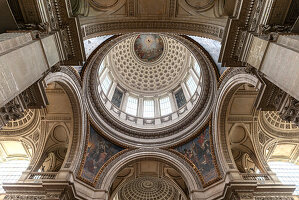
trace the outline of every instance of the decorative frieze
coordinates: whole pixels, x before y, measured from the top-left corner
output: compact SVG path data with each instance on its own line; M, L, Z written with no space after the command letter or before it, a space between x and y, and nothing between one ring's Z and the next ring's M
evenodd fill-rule
M41 200L45 199L45 196L43 195L32 195L16 194L9 194L11 195L6 195L4 198L4 200Z
M255 200L294 200L294 198L292 197L286 197L276 196L278 197L268 196L270 197L264 196L266 197L255 197Z
M296 99L290 96L288 96L288 97L285 104L281 110L280 109L280 113L279 113L281 118L286 121L295 123L298 127L299 125L299 101Z
M157 30L168 30L166 31L171 32L175 31L178 34L178 30L189 31L205 34L213 36L217 38L221 38L221 30L223 31L222 27L203 24L187 23L176 22L158 21L147 21L139 22L135 21L133 22L115 22L96 24L86 25L85 28L85 36L89 36L93 34L100 33L105 33L109 32L112 33L119 33L121 29L122 30L143 30L143 31L156 29Z
M4 127L9 121L13 120L17 120L22 118L23 116L24 118L24 114L23 114L25 109L20 97L17 97L15 98L9 102L4 106L0 108L0 129L3 125Z
M265 78L259 76L262 83L257 99L256 105L257 109L259 109L263 111L275 111L280 110L280 109L284 103L287 93L282 90L274 84Z

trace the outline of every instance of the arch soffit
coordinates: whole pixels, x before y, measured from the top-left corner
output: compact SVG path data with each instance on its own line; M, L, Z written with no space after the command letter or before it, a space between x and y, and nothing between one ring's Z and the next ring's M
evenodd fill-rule
M97 92L97 87L96 72L97 68L111 48L118 42L133 34L128 34L126 35L118 36L114 36L110 38L101 44L92 54L89 58L87 63L84 67L82 76L83 82L83 92L86 96L87 103L90 117L95 124L101 124L101 129L106 130L103 132L111 132L111 129L107 129L108 126L107 123L112 125L111 126L119 125L120 123L110 122L106 122L102 120L100 116L103 114L110 114L104 111L99 111L104 107L100 105L102 102L95 100L99 98ZM200 103L199 101L200 106L204 106L201 112L205 113L204 118L199 120L203 123L198 123L197 128L200 128L208 119L209 114L212 110L212 103L214 95L214 91L216 90L217 74L217 70L215 65L210 57L204 57L204 59L200 58L200 62L205 66L203 70L206 76L203 88L204 97ZM202 47L198 43L187 37L176 36L172 35L173 38L183 43L194 55L196 57L206 53ZM121 134L121 137L115 136L116 134L105 135L112 140L115 140L119 142L124 142L123 139L127 138L125 142L132 141L132 132L140 133L140 131L132 130L132 127L129 128L131 129L126 131L126 135ZM177 137L177 133L172 135L170 139L171 141L164 142L165 146L173 144L173 142L178 143L178 141L174 141L174 138ZM189 132L194 133L195 131L190 129L186 130L186 126L180 130L185 130ZM184 139L190 136L190 134L185 134ZM118 127L113 130L122 131ZM113 119L113 116L107 117ZM96 76L90 78L91 75ZM121 124L124 127L127 125ZM188 121L187 118L184 122ZM195 113L193 110L193 116ZM193 119L197 119L194 116ZM197 111L196 115L199 113Z
M224 27L218 25L210 24L203 24L180 22L158 21L147 21L140 22L132 21L123 22L117 21L118 22L98 23L90 23L82 26L83 32L83 38L86 39L106 35L112 35L127 34L139 32L147 32L151 33L154 32L158 32L166 34L171 34L192 35L207 38L219 41L221 41L223 36L224 31Z
M225 125L227 110L231 99L234 94L239 87L243 84L250 84L254 86L258 86L259 81L257 77L253 74L247 73L245 68L234 68L229 70L223 78L218 90L215 105L215 111L213 114L213 123L214 133L213 137L215 144L218 148L216 148L216 153L225 171L232 169L237 169L233 161L234 160L228 145L229 143L228 138L225 131Z
M41 153L48 153L58 148L64 147L63 148L67 147L69 149L71 145L70 140L71 142L70 137L72 136L70 131L66 124L63 122L59 122L54 124L53 124L47 134L46 133L45 144L44 142L45 148L42 150L45 150ZM66 141L59 141L54 134L54 132L57 127L61 127L64 129L64 133L66 137ZM55 144L53 144L49 146L47 145L49 140L55 141Z
M69 148L67 152L66 158L64 161L63 168L67 169L70 168L74 169L78 165L80 165L80 159L84 153L86 128L86 118L87 118L83 101L83 96L81 86L81 82L79 77L76 71L71 67L67 67L63 66L59 72L52 73L48 74L45 78L46 84L49 84L53 82L57 82L61 86L68 96L70 101L73 113L73 133L70 133Z

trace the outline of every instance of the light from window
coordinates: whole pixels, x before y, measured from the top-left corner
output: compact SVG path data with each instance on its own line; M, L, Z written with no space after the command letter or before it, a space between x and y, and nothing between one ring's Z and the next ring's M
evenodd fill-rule
M197 88L197 86L193 78L191 77L193 76L189 76L189 77L186 83L188 88L190 92L191 97L195 92Z
M25 160L10 160L12 161L0 162L0 193L4 193L5 192L3 188L2 187L3 183L13 183L17 182L20 177L21 176L23 171L25 171L28 166L30 162L31 161Z
M200 68L198 62L195 61L195 63L194 67L195 71L198 76L199 78L200 76L200 72L201 74Z
M153 118L154 116L154 101L152 100L144 100L144 108L143 117L148 118Z
M172 111L171 107L170 98L168 97L164 97L166 98L161 98L160 101L160 108L161 116L163 116L171 113Z
M295 164L286 162L269 162L268 164L273 172L275 172L279 180L284 184L292 184L296 185L296 188L293 194L294 195L299 195L299 166Z
M104 69L104 61L103 61L100 66L99 71L99 75L101 75L101 74Z
M129 96L127 102L126 111L128 114L136 116L137 114L138 100L139 99L135 98Z
M107 94L111 84L111 81L108 75L107 75L102 83L102 88L104 93Z

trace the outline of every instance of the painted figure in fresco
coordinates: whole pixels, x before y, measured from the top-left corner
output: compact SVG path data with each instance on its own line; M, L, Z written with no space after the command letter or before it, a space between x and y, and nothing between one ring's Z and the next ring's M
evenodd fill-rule
M160 57L163 52L164 46L163 42L160 36L155 34L141 34L143 35L138 35L134 43L134 50L137 56L142 60L148 62L152 62L156 60Z
M178 151L180 152L187 158L194 163L197 168L203 173L209 173L210 170L214 168L213 161L210 148L209 131L209 129L206 129L205 131L201 133L198 137L186 144L180 147L178 147Z
M108 160L114 155L120 151L124 149L123 148L115 145L104 138L99 134L91 127L90 128L90 136L88 144L85 163L83 169L82 176L87 179L91 181L93 180L100 169L104 164L107 160Z
M99 142L94 144L89 147L88 146L88 151L86 162L86 168L89 172L94 173L103 165L106 160L107 154L106 150L108 147L108 145L104 142L106 141L99 141Z

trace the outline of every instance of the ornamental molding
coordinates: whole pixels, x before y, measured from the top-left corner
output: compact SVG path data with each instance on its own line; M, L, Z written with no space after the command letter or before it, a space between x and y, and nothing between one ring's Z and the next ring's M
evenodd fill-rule
M227 109L229 105L230 101L232 97L240 86L245 83L250 84L255 86L259 81L257 76L252 73L248 73L248 70L245 68L229 68L225 76L221 78L221 83L218 89L217 95L215 99L217 100L215 107L215 111L213 115L212 124L214 132L213 139L217 147L216 150L217 157L219 158L221 165L224 169L223 170L225 171L233 169L236 169L235 165L232 158L231 153L228 146L225 128L225 125L227 113Z
M84 152L86 128L86 122L87 118L83 101L84 97L82 93L81 82L80 78L75 70L71 67L64 66L60 68L62 69L58 72L48 74L45 78L46 83L48 84L52 82L56 82L60 84L69 97L73 113L73 128L72 143L69 152L68 156L65 163L63 167L66 168L73 168L77 165L80 165L79 158L81 158Z
M83 25L83 33L82 33L84 37L90 38L103 35L118 34L123 34L135 32L160 32L174 34L187 34L199 36L217 40L221 40L223 36L224 29L220 26L214 25L201 24L181 22L163 21L154 21L148 20L150 21L140 21L122 22L120 21L116 22L112 22L97 24L91 24Z
M100 176L97 183L95 188L103 189L108 191L108 190L112 183L118 171L115 171L115 168L120 169L124 166L131 162L138 161L136 160L147 158L151 158L161 160L178 171L181 172L185 182L190 191L203 189L203 187L198 175L196 173L193 168L186 160L175 154L167 150L155 148L142 148L140 149L133 149L126 152L120 155L114 159L105 167ZM188 171L182 171L182 169L186 170Z
M101 44L96 50L90 58L83 71L83 91L86 98L86 102L88 109L88 113L92 121L101 129L107 137L122 143L127 143L132 146L135 146L137 138L139 144L151 146L166 146L180 141L194 134L195 134L196 129L200 128L208 119L213 107L213 102L216 86L216 79L217 75L215 72L214 65L210 59L204 54L206 53L201 46L191 39L187 39L179 36L169 36L184 44L193 54L199 64L201 65L203 77L203 84L200 98L186 117L175 124L159 129L148 130L132 127L125 124L116 119L105 107L100 99L98 91L97 71L100 63L101 63L106 55L115 44L125 39L132 34L127 35L117 36ZM147 139L152 139L149 144ZM169 139L165 139L168 135Z
M265 1L257 0L238 0L235 7L233 16L229 19L225 31L223 38L223 47L221 51L219 59L224 66L235 67L245 66L243 65L245 55L248 48L248 41L250 41L251 37L249 33L252 32L258 31L259 27L258 26L261 22L264 15L262 13L267 11L267 9L262 10L265 4Z
M286 121L291 122L299 126L299 101L293 97L289 95L284 105L280 111L279 114L282 119Z
M36 110L31 110L32 114L32 116L30 116L30 120L29 121L25 113L25 115L24 118L19 119L23 121L25 117L28 121L26 122L29 124L25 124L19 127L13 127L13 128L11 131L9 128L3 127L0 132L1 137L2 136L6 136L11 137L27 135L28 133L30 134L32 130L34 130L39 126L40 122L41 114L39 110L35 109ZM12 123L14 122L10 122L8 123Z
M271 137L274 137L272 136L279 138L289 139L298 137L299 131L297 130L296 132L287 130L284 131L276 129L275 128L270 126L268 121L265 118L265 113L259 112L258 122L261 128L264 132L266 134Z

